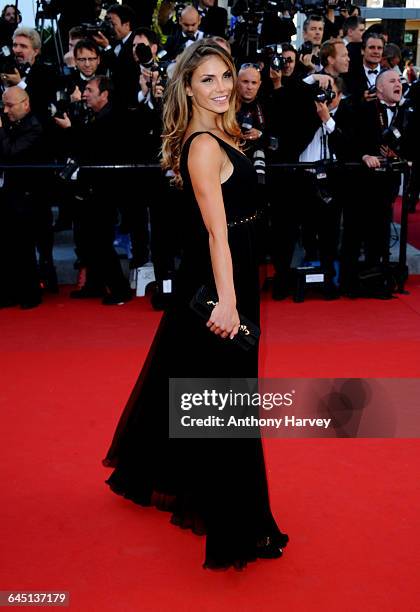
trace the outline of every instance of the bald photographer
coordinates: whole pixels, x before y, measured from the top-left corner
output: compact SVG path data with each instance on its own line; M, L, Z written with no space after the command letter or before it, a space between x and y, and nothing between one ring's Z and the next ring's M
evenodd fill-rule
M11 167L0 173L0 215L2 223L0 246L0 272L2 280L0 288L0 308L18 305L23 309L29 309L38 306L41 302L40 280L36 255L37 228L39 215L38 183L36 172L29 169L15 169ZM15 85L4 92L2 98L4 111L0 118L0 159L2 163L23 164L32 163L41 157L43 129L37 118L32 114L28 93Z

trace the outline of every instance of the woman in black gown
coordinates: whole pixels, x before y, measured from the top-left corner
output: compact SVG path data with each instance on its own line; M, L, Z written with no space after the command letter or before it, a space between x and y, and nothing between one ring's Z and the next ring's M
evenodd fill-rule
M261 439L169 439L168 434L168 378L258 378L258 347L245 351L229 340L239 332L239 312L259 325L259 295L257 257L255 250L256 176L252 165L238 147L240 131L235 118L235 74L231 58L222 48L213 43L201 41L187 48L179 59L166 94L164 121L163 167L173 169L175 182L183 188L185 196L179 214L183 231L183 256L177 279L176 296L173 307L164 314L146 361L120 420L104 464L115 468L107 482L113 491L141 505L153 505L172 512L172 522L206 536L205 568L243 567L250 559L280 557L289 537L280 532L270 511ZM206 325L189 307L191 299L203 284L214 289L218 296L218 301Z

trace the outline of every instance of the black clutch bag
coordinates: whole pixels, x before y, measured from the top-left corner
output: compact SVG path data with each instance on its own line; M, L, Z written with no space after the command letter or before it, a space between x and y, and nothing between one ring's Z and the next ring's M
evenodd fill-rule
M190 308L202 318L207 321L209 318L213 309L218 301L217 294L209 290L206 286L202 286L197 292L190 303ZM239 313L240 321L240 325L238 333L231 341L239 346L244 350L248 350L257 344L260 334L260 328Z

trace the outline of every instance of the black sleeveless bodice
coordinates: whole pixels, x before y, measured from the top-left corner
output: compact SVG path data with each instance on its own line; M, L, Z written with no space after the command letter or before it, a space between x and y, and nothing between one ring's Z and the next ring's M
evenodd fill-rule
M228 228L228 240L232 258L234 281L238 311L257 324L259 323L259 300L257 254L255 250L256 238L257 180L255 171L249 159L234 147L209 132L205 132L214 137L226 153L233 166L232 175L221 184ZM184 256L181 268L179 289L183 298L187 299L203 284L213 286L214 282L208 243L208 233L203 221L198 204L194 195L188 170L188 157L191 143L194 138L204 132L195 132L187 139L182 150L180 170L184 185L184 198L182 214L182 224L184 228L183 241Z
M203 133L209 134L215 138L221 147L226 153L233 166L233 171L229 178L222 185L222 191L228 225L233 224L255 215L257 206L257 176L252 164L248 158L237 149L210 132L194 132L185 142L182 150L181 161L181 172L187 197L190 197L194 203L195 199L192 188L187 163L190 146L194 138Z

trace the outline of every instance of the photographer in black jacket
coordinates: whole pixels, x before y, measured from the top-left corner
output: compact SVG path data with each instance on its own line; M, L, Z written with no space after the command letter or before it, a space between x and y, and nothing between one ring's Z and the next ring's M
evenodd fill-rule
M49 104L54 98L57 86L57 81L55 73L50 67L43 64L40 59L41 47L41 40L39 34L35 29L22 27L15 30L13 37L13 53L16 63L12 71L1 74L3 88L8 87L17 86L26 91L30 98L32 111L44 126L48 120L48 108Z
M124 112L128 109L135 107L138 84L137 70L132 51L132 44L136 22L135 14L131 8L124 4L114 4L107 10L107 18L112 25L114 33L112 42L100 31L92 37L100 47L104 49L103 58L103 63L110 72L115 89L114 98L114 105Z
M285 128L283 134L279 126L279 144L287 152L284 156L288 162L314 163L314 167L303 171L291 179L284 175L284 183L291 181L295 188L293 192L286 184L282 186L282 192L288 194L288 201L272 202L273 260L275 271L273 299L284 299L290 292L291 278L290 267L296 242L301 234L304 239L307 259L319 258L325 275L324 297L329 300L337 298L338 294L334 280L335 275L334 262L337 257L338 236L342 202L340 191L342 176L329 163L335 159L346 161L354 157L351 135L351 119L348 114L348 108L341 105L343 80L325 75L312 75L315 82L313 86L303 84L295 97L295 120L292 131L287 121L283 121ZM316 241L311 244L312 237Z
M131 173L126 178L132 186L129 192L138 194L136 198L129 198L121 205L122 219L122 226L130 234L133 256L129 266L134 269L140 267L149 261L149 250L153 262L156 281L155 291L152 300L153 307L160 309L165 306L172 291L172 280L174 276L174 261L175 249L174 242L176 219L174 212L175 206L168 206L168 202L172 203L178 196L175 189L170 186L168 177L158 173L153 179L140 181L138 175ZM147 28L139 28L134 32L133 45L133 56L138 66L139 78L138 106L129 113L129 129L137 135L127 144L132 147L131 160L142 163L158 163L161 143L161 119L163 95L168 76L166 72L167 62L160 60L158 52L158 38L155 32Z
M402 87L398 74L394 70L390 69L380 73L376 79L377 100L371 101L367 100L357 110L355 125L355 140L358 150L358 159L364 163L365 168L361 170L357 179L361 187L358 191L358 196L344 208L344 225L342 251L342 282L344 291L354 297L360 296L359 277L359 259L362 243L364 248L364 268L369 269L388 264L390 243L390 227L392 219L392 205L398 193L401 177L400 171L393 171L391 163L404 157L405 140L411 130L406 129L404 108L400 106ZM386 292L372 297L386 298L391 296Z
M64 88L72 97L72 101L80 101L87 83L101 73L100 66L101 60L99 47L92 41L88 39L82 39L76 43L73 50L75 62L75 69L68 75L64 79Z
M40 280L38 272L35 245L38 216L37 179L33 171L10 168L1 173L0 205L2 229L0 243L0 273L2 281L0 288L0 308L19 304L23 310L38 306L41 302ZM0 120L0 158L2 162L19 164L33 162L39 159L42 140L42 128L35 116L31 113L29 95L18 87L13 87L6 90L3 95L4 115Z
M139 163L158 163L158 159L161 140L161 107L163 88L160 83L159 67L157 55L158 51L158 39L156 33L147 28L139 28L134 33L132 41L132 54L137 67L138 75L138 86L137 103L128 113L128 124L130 132L137 136L128 140L125 146L127 160ZM156 193L158 185L153 181L149 183L143 182L139 191L138 176L132 172L127 175L127 180L130 186L130 192L138 192L139 197L135 201L128 197L120 206L122 214L121 232L130 234L132 249L132 258L129 266L133 269L140 267L149 261L149 249L150 245L149 230L149 205L151 197Z
M87 268L87 281L84 287L71 293L71 298L103 297L103 305L119 305L131 299L129 284L122 271L120 261L113 246L117 216L117 191L114 187L115 176L101 170L79 169L77 196L80 205L77 215L78 242L82 249L82 258ZM80 113L78 119L72 121L66 113L63 118L55 118L56 124L67 131L68 145L71 156L79 163L114 163L118 158L119 147L122 143L120 116L114 113L112 105L112 83L106 76L98 76L86 85L82 98L86 106L86 112ZM77 168L73 167L70 173Z

